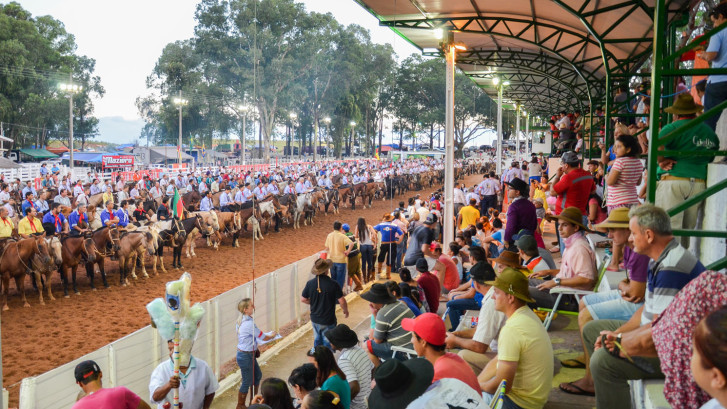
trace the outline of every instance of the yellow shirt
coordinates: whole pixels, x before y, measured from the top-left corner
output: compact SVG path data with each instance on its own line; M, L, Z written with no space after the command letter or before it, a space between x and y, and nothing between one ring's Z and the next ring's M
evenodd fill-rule
M37 233L41 233L45 231L42 226L41 220L37 217L33 219L33 224L35 228L34 231L27 216L19 221L18 228L18 234L23 235L29 235Z
M109 201L113 202L113 194L114 193L110 192L110 188L109 188L103 193L102 197L103 203L103 207L105 207L107 201Z
M543 408L547 401L552 388L553 370L553 351L550 339L541 321L527 306L523 306L508 318L500 333L498 340L498 361L519 362L514 378L512 388L507 395L515 403L523 409L538 409Z
M7 238L11 236L14 227L14 223L13 222L10 218L6 218L5 220L0 219L0 239L3 238Z
M327 257L334 263L347 263L347 257L344 253L351 241L347 236L340 231L333 231L326 237L325 245L328 249L328 253Z
M464 230L466 228L470 225L475 225L480 216L479 210L472 206L468 205L461 208L459 213L461 216L461 221L460 230Z

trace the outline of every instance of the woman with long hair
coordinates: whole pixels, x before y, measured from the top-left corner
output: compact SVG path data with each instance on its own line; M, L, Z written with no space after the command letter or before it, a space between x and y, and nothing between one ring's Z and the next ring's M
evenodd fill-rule
M300 408L305 397L307 395L317 388L316 380L317 374L317 370L314 364L310 363L307 363L294 369L291 373L288 379L288 382L291 386L294 392L297 402L296 409Z
M252 396L256 395L259 384L262 378L262 373L259 365L257 361L259 354L257 347L258 341L268 341L275 337L276 333L265 335L255 324L252 317L255 307L250 298L244 298L238 302L237 308L241 315L238 319L236 326L238 342L237 343L237 353L236 360L241 372L242 381L238 393L238 398L237 409L245 409L247 408L245 403L250 389L254 385Z
M372 278L375 269L374 264L374 256L376 245L377 236L376 232L371 225L367 224L364 218L360 217L357 222L356 227L354 230L354 235L359 244L361 255L361 265L364 283L368 282Z
M269 378L262 382L261 390L261 394L256 396L253 401L254 404L262 404L267 405L272 409L294 409L294 407L292 399L285 381L278 378Z
M341 400L335 393L330 391L316 390L307 395L302 406L303 409L345 409Z
M317 370L316 384L323 390L334 392L340 399L344 409L349 409L351 400L351 392L349 384L346 380L346 376L338 366L332 351L328 347L322 346L318 346L308 352L307 354L311 362L316 366Z
M697 384L714 399L702 406L702 409L724 409L727 405L727 305L713 312L700 321L695 329L691 365L692 374Z

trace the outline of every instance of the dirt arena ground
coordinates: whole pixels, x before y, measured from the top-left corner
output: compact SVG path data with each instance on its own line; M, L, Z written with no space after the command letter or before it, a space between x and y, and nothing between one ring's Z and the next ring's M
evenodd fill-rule
M54 275L52 285L55 301L46 301L46 305L39 305L37 294L30 285L30 280L26 278L26 294L32 308L24 308L13 282L10 289L9 310L2 312L2 349L3 383L10 393L10 407L17 407L21 379L45 372L88 353L149 324L149 318L144 306L153 299L163 295L165 282L178 278L182 270L171 270L171 250L165 249L165 264L169 272L145 279L141 278L127 287L119 287L116 261L106 268L111 287L104 290L98 274L95 278L98 291L92 291L84 271L77 274L81 294L63 298L59 274ZM303 226L297 231L286 225L280 233L272 232L255 245L255 276L263 275L321 250L335 219L353 225L359 217L364 217L371 224L377 224L383 214L397 207L398 202L419 193L430 193L433 188L417 192L409 192L390 201L375 201L372 208L341 208L340 215L318 213L313 226ZM207 300L252 279L252 241L247 233L239 242L241 247L233 249L230 245L230 239L225 239L218 252L208 247L199 239L196 258L183 258L184 269L192 274L194 302ZM464 179L468 187L480 181L481 175L473 175Z

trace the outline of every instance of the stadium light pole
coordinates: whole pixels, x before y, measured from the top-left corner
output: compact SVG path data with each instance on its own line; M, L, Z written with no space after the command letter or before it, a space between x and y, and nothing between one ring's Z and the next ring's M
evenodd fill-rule
M69 100L69 165L71 178L73 179L74 159L73 153L74 147L73 118L73 106L74 108L73 98L74 94L81 93L84 87L73 84L72 74L71 73L69 83L61 83L59 87Z
M242 157L241 164L246 166L246 121L247 113L249 109L249 106L243 103L238 106L238 108L242 115L242 119L241 142L241 159Z
M516 103L516 127L515 131L516 137L516 141L515 160L520 160L520 144L519 146L520 138L520 125L521 105L518 103Z
M291 122L291 142L290 151L291 163L292 161L294 156L293 151L294 144L295 130L295 122L297 118L297 114L294 112L290 112L289 114L289 118ZM302 153L303 152L299 152L299 157Z
M173 98L173 103L178 106L179 118L179 123L178 146L178 163L181 170L182 158L182 107L188 103L188 101L182 98L182 93L180 89L179 93L179 97Z
M528 111L523 111L523 116L526 118L525 123L525 133L526 153L526 157L524 158L528 159L531 152L531 144L529 144L530 135L529 130L530 115Z
M357 124L354 120L350 121L351 133L351 142L349 154L352 159L354 155L354 129Z

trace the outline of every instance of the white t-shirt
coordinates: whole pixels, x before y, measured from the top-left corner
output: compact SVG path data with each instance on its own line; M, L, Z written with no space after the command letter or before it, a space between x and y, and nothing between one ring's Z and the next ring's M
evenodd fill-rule
M196 358L192 356L190 359L190 364L186 375L180 372L179 400L183 403L185 408L202 408L205 396L214 393L219 387L216 377L211 369L205 361ZM154 391L168 382L174 371L174 365L169 358L156 367L152 374L149 386L150 398L150 402L157 404L157 409L163 409L164 402L173 402L173 391L170 391L168 395L160 401L154 401L153 398Z
M453 408L480 409L487 409L488 406L483 399L482 395L474 390L470 386L458 379L450 378L444 378L433 383L424 394L409 404L406 409L430 409Z
M501 330L504 326L507 319L505 314L495 309L495 300L491 297L494 291L491 287L483 299L476 330L472 338L473 340L489 346L492 351L497 352L497 340Z

